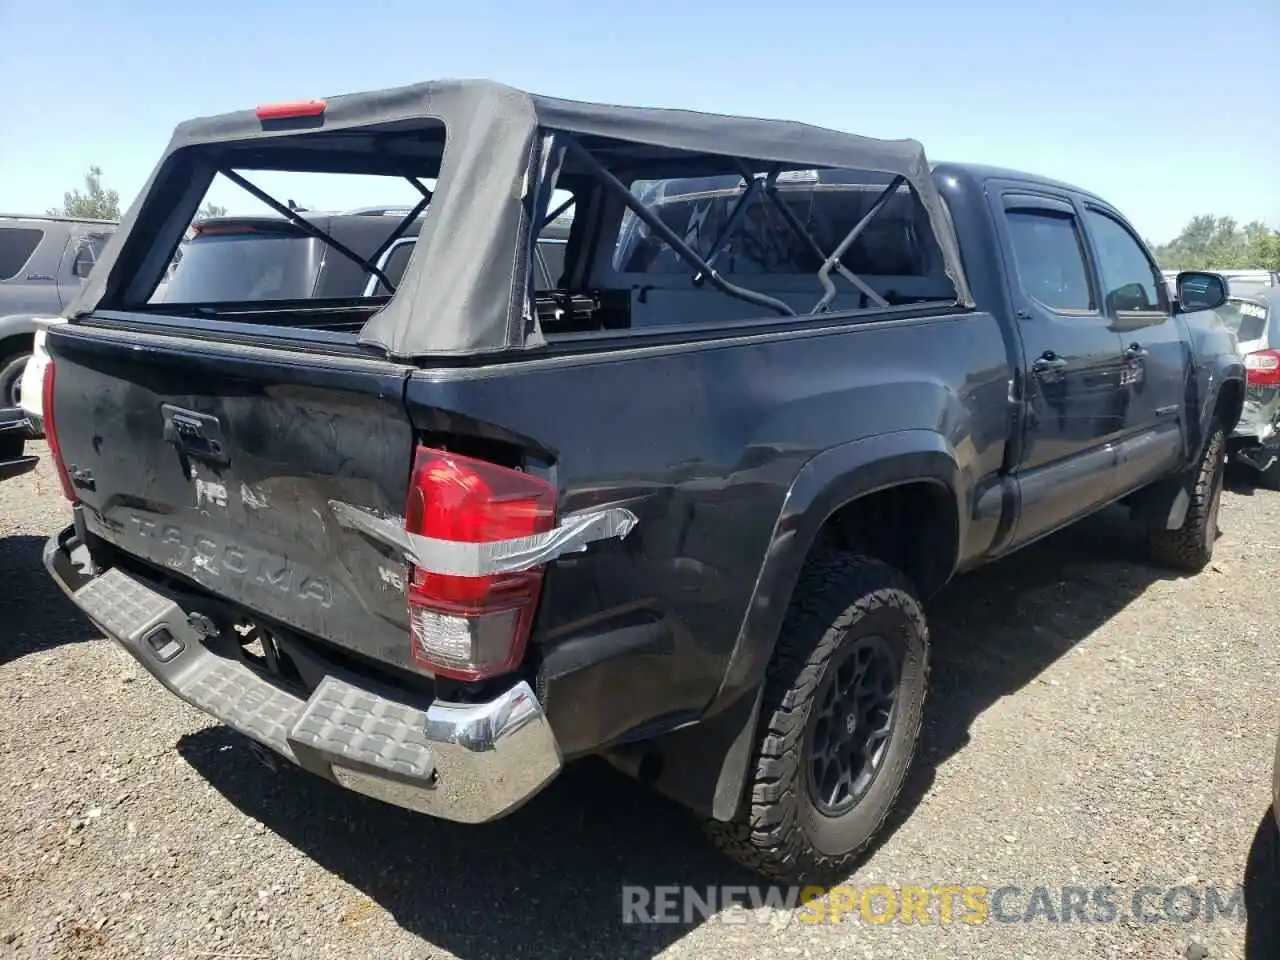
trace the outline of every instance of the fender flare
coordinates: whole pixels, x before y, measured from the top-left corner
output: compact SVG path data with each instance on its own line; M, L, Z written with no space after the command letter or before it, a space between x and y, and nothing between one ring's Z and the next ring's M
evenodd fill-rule
M1133 494L1130 503L1131 516L1139 523L1149 528L1175 530L1183 525L1202 454L1209 440L1224 388L1229 384L1237 384L1239 397L1230 415L1233 419L1227 431L1229 436L1242 411L1246 386L1243 363L1234 354L1214 366L1209 381L1209 392L1201 404L1193 391L1189 398L1189 409L1199 411L1194 420L1188 415L1187 459L1177 473L1159 479Z
M961 469L950 443L937 431L918 429L880 435L830 448L806 462L793 481L779 516L721 686L699 723L674 733L655 746L665 755L664 772L652 786L676 800L720 820L732 820L740 805L761 706L764 677L776 645L782 622L805 560L822 526L836 510L859 497L902 484L923 481L939 484L957 503L958 543L963 541L966 513L960 506Z
M1211 423L1216 413L1224 389L1231 383L1239 387L1239 401L1232 413L1234 420L1229 424L1228 433L1233 429L1242 411L1246 385L1246 379L1243 363L1238 357L1232 356L1228 362L1220 363L1215 370L1210 394L1200 409L1200 424L1199 443L1193 448L1197 453L1210 434Z
M712 714L761 682L771 658L782 622L802 567L823 525L837 510L857 498L895 486L922 481L939 484L957 505L958 542L963 542L965 513L959 501L961 467L945 437L932 430L906 430L843 444L820 453L803 466L790 487L778 519L719 691L706 712Z

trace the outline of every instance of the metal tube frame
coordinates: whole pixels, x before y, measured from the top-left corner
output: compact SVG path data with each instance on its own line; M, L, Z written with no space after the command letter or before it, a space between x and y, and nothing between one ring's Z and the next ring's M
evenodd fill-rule
M566 149L624 203L641 220L699 272L715 287L730 296L773 310L783 316L796 317L796 311L783 301L761 293L737 286L721 277L714 268L634 196L631 191L572 136L565 136Z
M780 196L777 183L781 165L774 166L762 179L741 159L735 160L746 186L707 254L703 255L686 243L655 214L640 202L622 182L573 137L565 136L564 141L567 150L601 182L622 200L630 210L695 270L692 282L697 287L708 281L724 293L773 310L785 316L797 316L796 311L783 302L767 295L731 283L716 272L714 265L739 227L751 203L761 194L768 198L794 233L822 262L816 274L824 292L808 314L824 314L838 291L831 278L832 271L839 274L868 299L881 308L891 305L878 292L842 263L842 257L893 196L908 180L902 175L895 176L878 196L867 212L846 234L829 255ZM566 209L571 199L542 221L544 226Z

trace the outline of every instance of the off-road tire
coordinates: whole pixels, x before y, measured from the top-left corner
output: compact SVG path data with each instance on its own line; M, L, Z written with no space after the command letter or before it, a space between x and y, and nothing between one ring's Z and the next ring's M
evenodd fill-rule
M739 816L731 822L707 821L705 827L713 843L731 859L761 876L784 882L828 883L848 875L893 808L905 782L919 740L927 685L929 637L922 605L907 578L881 561L841 551L829 551L813 556L805 565L784 620L779 640L765 678L759 725ZM828 669L858 638L870 635L882 636L899 662L895 713L882 762L865 794L845 813L833 817L820 813L810 795L810 717Z
M1210 562L1218 535L1218 515L1223 489L1226 460L1226 439L1222 425L1216 424L1206 444L1200 460L1194 469L1190 500L1182 526L1174 531L1157 527L1148 533L1148 549L1151 557L1158 565L1189 573L1199 572Z

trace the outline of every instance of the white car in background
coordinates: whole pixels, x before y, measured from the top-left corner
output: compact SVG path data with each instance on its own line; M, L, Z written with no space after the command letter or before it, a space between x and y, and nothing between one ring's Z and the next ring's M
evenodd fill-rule
M1258 470L1260 484L1272 489L1280 489L1280 318L1276 315L1280 300L1280 288L1231 282L1229 299L1217 312L1226 326L1235 333L1246 371L1246 394L1240 421L1228 442L1233 458Z
M23 372L20 390L20 406L30 424L30 433L36 437L44 437L42 397L44 373L49 361L49 356L45 347L47 330L50 325L66 322L65 318L58 316L50 316L37 319L38 327L33 337L32 353Z

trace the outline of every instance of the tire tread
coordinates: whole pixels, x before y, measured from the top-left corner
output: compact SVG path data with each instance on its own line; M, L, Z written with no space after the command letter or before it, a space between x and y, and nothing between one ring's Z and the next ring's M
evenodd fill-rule
M1183 524L1176 531L1157 528L1150 531L1148 538L1149 553L1156 562L1169 568L1194 573L1203 569L1212 557L1212 540L1206 536L1207 517L1212 507L1216 474L1223 467L1226 439L1221 425L1214 428L1196 469L1190 501Z
M803 773L799 760L810 707L826 665L852 624L888 604L901 610L921 636L923 653L920 667L926 689L928 673L928 632L921 604L906 576L879 560L842 551L826 550L811 557L803 570L784 620L777 646L766 673L758 739L749 776L749 801L735 821L710 821L705 825L712 841L725 855L760 875L783 881L822 875L837 875L851 867L881 828L903 785L896 784L890 802L868 837L859 847L839 856L824 855L809 844L798 816ZM922 713L908 732L910 749L903 767L909 770L919 737Z

